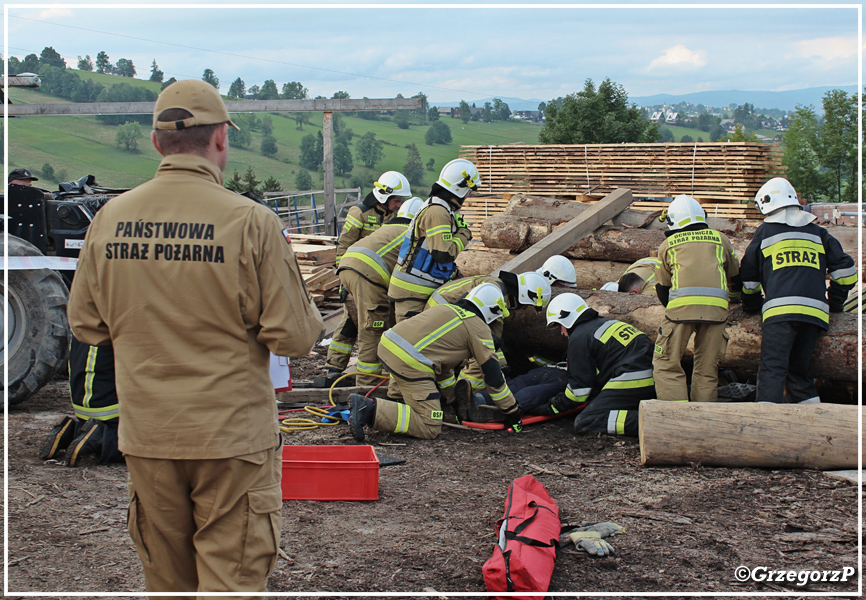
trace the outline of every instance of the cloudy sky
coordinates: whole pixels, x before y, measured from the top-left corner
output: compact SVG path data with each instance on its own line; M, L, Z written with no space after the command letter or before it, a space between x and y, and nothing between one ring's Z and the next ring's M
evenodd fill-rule
M347 2L340 5L262 4L243 6L213 3L176 6L112 3L78 5L60 2L49 4L5 4L7 53L20 58L52 45L73 68L79 57L105 51L113 62L125 57L134 61L138 77L147 79L154 58L167 77L200 78L205 68L214 69L224 94L233 80L240 76L248 87L266 80L303 82L312 97L347 90L352 97L384 98L425 92L432 103L493 97L547 100L579 90L588 77L597 83L607 77L624 86L630 97L727 89L781 91L810 87L858 84L860 48L858 6L851 4L765 4L761 5L641 4L473 4L459 3L376 5Z

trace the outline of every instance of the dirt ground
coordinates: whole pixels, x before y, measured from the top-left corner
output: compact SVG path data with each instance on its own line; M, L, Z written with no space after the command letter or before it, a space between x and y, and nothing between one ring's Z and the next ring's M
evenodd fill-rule
M809 583L737 581L737 566L775 570L840 570L858 566L858 486L817 472L691 467L665 468L640 467L638 440L576 436L567 418L529 426L520 435L445 427L439 439L429 441L373 432L366 439L382 455L405 459L405 464L380 468L378 501L362 502L284 501L281 551L268 591L286 596L296 592L432 593L485 592L482 568L496 543L495 523L502 515L507 487L513 479L532 472L557 502L563 524L610 520L625 526L627 533L609 538L617 553L608 557L591 557L569 545L560 549L549 591L554 592L631 593L635 598L649 592L856 593L860 571L846 582ZM10 593L143 592L145 587L139 561L125 527L127 496L125 465L66 467L62 462L38 460L38 449L53 424L71 411L65 381L58 379L22 405L10 407L8 417L8 589ZM283 435L288 445L354 445L346 424ZM292 362L295 379L312 379L324 363L319 355Z

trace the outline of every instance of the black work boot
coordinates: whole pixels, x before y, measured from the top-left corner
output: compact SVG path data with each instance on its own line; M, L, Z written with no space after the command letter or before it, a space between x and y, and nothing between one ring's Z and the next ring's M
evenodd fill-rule
M455 385L454 396L455 394L455 410L459 421L470 421L469 415L469 411L473 403L473 397L471 385L466 379L458 379Z
M53 428L40 450L39 457L43 460L53 459L60 453L67 449L75 437L76 423L76 419L66 416Z
M504 414L497 406L485 404L476 404L470 401L469 416L469 421L478 423L491 422L504 422L505 418ZM476 394L479 400L483 400L480 394Z
M325 376L316 377L313 382L313 387L318 388L330 388L334 383L338 379L343 375L342 371L330 368L328 368ZM337 384L337 387L346 387L353 386L355 381L354 375L343 379Z
M79 466L82 457L89 454L101 455L102 445L102 437L104 429L104 425L96 419L91 418L82 427L78 435L71 443L66 454L66 466L73 467Z
M376 410L377 405L375 399L370 399L358 394L350 394L349 398L350 408L350 415L349 422L353 437L356 441L360 442L364 441L365 437L364 427L372 427L375 420Z

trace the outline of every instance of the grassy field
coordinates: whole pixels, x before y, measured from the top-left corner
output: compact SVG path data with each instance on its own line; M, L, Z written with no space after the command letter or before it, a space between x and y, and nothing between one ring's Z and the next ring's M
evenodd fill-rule
M39 174L44 164L49 164L67 180L93 174L101 185L112 187L133 187L152 177L160 158L150 143L147 128L136 152L125 152L115 141L117 127L101 124L94 116L43 116L9 119L9 167L26 167ZM442 166L458 155L460 145L508 144L513 142L536 143L540 126L521 122L463 123L458 119L445 118L453 137L452 144L429 146L423 142L428 125L413 124L409 129L401 129L391 120L372 121L343 115L344 125L355 133L355 140L370 130L384 145L384 158L371 169L365 168L352 151L355 167L349 176L335 178L337 188L349 187L353 177L365 182L365 193L378 175L387 170L401 170L407 159L407 146L414 143L419 151L424 166L431 158L435 160L433 171L425 170L423 183L414 187L416 195L425 196ZM232 147L225 175L229 179L236 170L242 175L251 166L260 182L272 176L287 190L295 189L300 144L302 137L322 130L322 113L309 113L309 122L299 131L293 114L270 114L279 151L274 157L264 157L260 151L263 134L259 131L252 132L252 142L248 148ZM29 89L9 90L12 101L18 103L49 103L66 101ZM76 71L83 78L92 78L106 85L123 82L159 90L159 83L86 72ZM310 172L315 186L321 190L322 180L318 173ZM54 190L54 182L44 181L42 187Z

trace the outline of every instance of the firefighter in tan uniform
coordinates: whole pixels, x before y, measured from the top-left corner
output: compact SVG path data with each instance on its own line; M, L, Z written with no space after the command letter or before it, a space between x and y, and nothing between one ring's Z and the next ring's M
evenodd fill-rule
M373 185L373 189L365 198L360 206L354 206L349 209L339 238L336 253L336 265L339 269L343 256L352 245L378 231L384 221L393 216L403 201L411 197L411 189L408 180L401 174L395 171L387 171ZM348 310L345 310L341 321L337 327L328 348L325 377L316 378L315 385L319 387L329 387L341 374L346 368L358 336L359 324L353 321ZM344 285L341 291L341 300L344 301L348 290Z
M264 592L278 553L281 517L281 443L273 384L269 376L270 355L304 356L322 332L322 319L307 294L283 224L271 209L223 188L223 173L228 157L228 126L234 126L216 89L200 80L171 83L155 102L153 143L163 158L153 179L111 200L95 216L85 241L68 305L69 322L76 338L89 345L113 344L119 405L119 446L128 466L130 499L128 529L143 563L146 589L150 592Z
M448 303L452 304L464 297L476 286L486 282L496 285L503 294L509 314L524 306L533 307L538 313L547 305L551 297L551 287L547 278L535 271L529 271L518 275L507 271L500 271L499 276L483 275L466 277L447 283L435 291L428 300L426 310L439 304ZM472 393L478 393L486 387L481 369L477 362L471 360L461 370L456 382L465 381L469 383ZM503 369L508 367L501 347L504 330L504 319L498 319L489 324L496 347L497 357ZM449 403L453 398L449 391L442 390Z
M741 286L738 261L729 239L723 234L708 227L705 213L696 199L680 194L670 205L665 214L669 229L665 234L667 238L660 246L657 292L659 299L666 308L665 319L660 327L653 359L653 373L658 399L676 401L713 402L717 400L718 365L725 353L728 339L725 329L728 316L729 301L739 301ZM695 336L694 362L690 397L681 359L693 332Z
M519 432L522 427L520 408L507 386L494 351L489 324L508 315L501 291L494 284L482 284L456 303L440 305L399 323L383 335L379 347L379 356L391 374L392 381L399 380L405 403L368 398L355 394L350 395L350 426L355 440L364 441L366 427L426 439L436 438L441 431L443 411L437 382L454 378L453 369L467 358L474 358L482 367L487 388L494 402L504 414L507 427Z
M464 159L455 159L446 164L432 187L431 194L413 220L399 253L397 264L390 281L388 296L395 305L395 316L397 322L422 312L428 299L433 292L456 275L455 259L471 240L472 235L462 216L456 212L461 208L467 196L481 184L479 173L472 163Z
M420 198L411 198L401 206L395 218L383 225L380 229L352 245L343 256L338 272L342 285L352 297L357 309L358 335L357 385L372 386L381 380L374 376L381 373L381 363L376 355L381 334L388 328L390 305L387 296L388 285L404 235L412 218L423 202ZM334 352L333 345L328 352L329 366L336 361L348 362L348 353ZM328 374L329 381L338 374Z
M618 281L617 288L617 292L656 296L656 291L657 275L661 262L656 256L643 258L637 261L628 267Z

